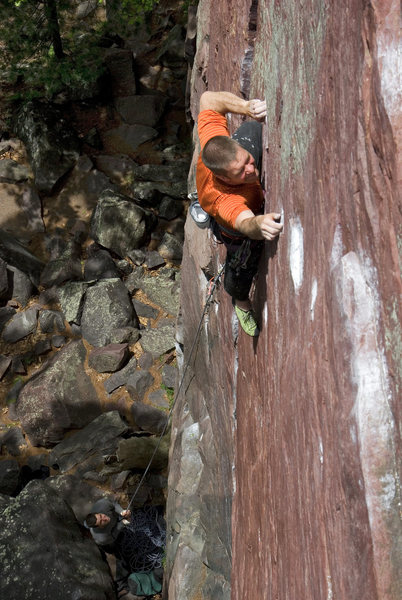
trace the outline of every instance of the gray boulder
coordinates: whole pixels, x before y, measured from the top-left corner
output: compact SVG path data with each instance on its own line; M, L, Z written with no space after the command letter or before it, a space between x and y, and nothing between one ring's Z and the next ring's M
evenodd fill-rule
M179 307L179 302L180 286L178 282L162 275L158 275L158 277L145 276L138 280L139 287L142 289L150 300L162 308L171 315L176 315Z
M29 277L23 272L17 268L10 265L7 270L8 272L9 289L7 295L8 298L12 298L19 302L20 306L25 306L35 291L35 287Z
M9 343L14 343L26 337L36 331L38 310L37 308L31 308L16 314L5 326L2 333L3 340Z
M105 390L110 394L115 390L124 385L125 385L130 376L135 372L137 364L137 360L134 356L125 367L108 378L104 383Z
M123 422L117 411L112 411L99 416L81 430L73 434L54 447L49 456L49 463L58 465L62 474L81 463L91 455L96 454L100 455L100 461L103 462L102 457L102 452L106 449L110 452L111 446L117 448L117 440L122 434L126 433L128 429L127 425Z
M148 304L145 304L137 300L133 299L133 304L135 309L138 316L144 317L150 319L155 319L157 316L159 312L156 308L154 308Z
M151 471L165 469L168 463L170 433L163 436L157 451L156 449L159 439L154 437L134 437L121 440L119 443L117 454L120 470L131 469L145 469L147 466L155 450L156 452L151 464Z
M155 127L158 123L165 109L167 98L158 95L146 95L140 96L135 96L120 97L115 100L115 107L125 122L131 125L136 124L145 125L151 127Z
M86 356L84 344L80 340L71 342L63 348L44 365L24 386L19 394L16 407L17 415L32 444L47 447L52 446L61 441L66 431L73 428L80 428L85 426L101 413L101 405L96 392L84 368L84 363Z
M142 334L140 342L142 349L146 352L150 352L154 358L164 354L175 347L175 326L174 321L170 323L165 323L153 329L145 330Z
M4 328L5 326L16 313L16 309L13 309L15 308L8 306L4 306L6 307L0 307L0 333Z
M113 94L115 97L122 96L130 96L136 94L136 88L134 68L133 53L129 50L117 48L111 48L107 50L104 61L111 77L111 85Z
M24 245L11 235L5 231L0 229L0 257L6 262L8 266L14 266L27 275L35 286L39 285L40 274L44 266L44 263L31 253Z
M134 203L134 201L128 197L109 190L105 190L100 197L91 219L91 234L94 240L103 246L113 251L121 257L126 256L130 250L138 248L142 245L156 224L156 218L150 211L146 211Z
M6 356L0 354L0 380L1 380L7 371L10 365L12 360L11 357Z
M165 259L169 261L177 263L181 261L183 254L183 242L173 235L166 231L158 248L159 254Z
M135 167L133 175L136 179L144 181L163 182L176 182L182 180L187 182L188 171L187 166L180 163L173 163L169 165L160 165L146 164Z
M155 407L139 402L134 402L130 409L133 418L137 426L139 427L144 431L155 434L160 434L167 425L168 419L168 415Z
M104 346L111 343L111 338L115 329L130 326L138 328L139 322L126 287L120 279L103 279L87 289L81 319L81 329L82 335L88 342L94 346Z
M0 494L11 495L16 492L18 486L19 478L19 471L20 471L18 462L14 459L6 459L0 461Z
M133 125L123 124L115 128L108 130L104 135L105 144L114 151L130 155L134 153L140 145L157 137L158 133L157 130L151 127L143 125Z
M87 281L114 278L119 277L119 272L111 256L107 250L97 248L91 250L84 266L84 279Z
M22 107L17 116L15 126L17 135L24 142L29 154L32 168L34 173L36 186L39 191L50 193L59 179L75 164L79 156L79 141L71 127L64 119L62 112L53 105L43 103L29 102Z
M166 394L161 388L150 393L148 399L150 403L152 406L157 408L158 409L165 410L169 409L169 402Z
M80 324L84 300L85 295L88 287L88 283L82 282L67 282L66 284L57 290L58 297L65 319L70 323Z
M120 183L132 176L133 169L137 165L134 161L125 156L107 155L99 155L95 157L95 163L98 169L107 175L112 180Z
M128 343L122 344L112 344L92 350L89 355L88 365L99 373L114 372L119 370L127 360L129 352Z
M153 376L147 371L139 370L130 375L126 383L126 387L132 399L138 401L142 401L148 388L151 386L154 380Z
M183 207L182 202L168 196L165 196L160 203L158 213L159 217L167 220L171 220L176 218L181 215L183 211Z
M21 450L27 448L27 444L24 437L21 429L16 426L12 426L14 427L8 428L4 431L0 430L0 450L3 445L9 453L13 456L18 456L21 454Z
M31 481L16 498L7 499L3 496L0 506L0 597L9 600L58 600L75 598L82 600L114 600L116 596L107 563L103 560L95 543L80 528L70 508L58 494L42 481Z
M19 183L27 180L29 176L29 172L27 168L14 160L6 158L3 158L0 162L0 182Z
M51 333L64 331L65 329L64 319L62 314L60 311L52 310L45 309L45 310L40 311L39 318L39 323L42 333Z

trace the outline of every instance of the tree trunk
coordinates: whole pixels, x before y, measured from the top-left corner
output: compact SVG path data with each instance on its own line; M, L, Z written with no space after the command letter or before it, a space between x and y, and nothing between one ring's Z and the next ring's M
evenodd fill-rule
M48 23L48 29L50 33L53 47L55 55L58 59L62 59L65 56L63 50L62 40L61 40L56 0L45 0L45 12Z

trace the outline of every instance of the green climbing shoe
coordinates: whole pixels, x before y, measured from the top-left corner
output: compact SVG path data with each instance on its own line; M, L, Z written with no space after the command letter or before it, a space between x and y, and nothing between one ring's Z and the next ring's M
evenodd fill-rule
M246 310L248 311L242 309L236 305L234 305L234 308L239 321L240 325L247 335L254 337L258 336L260 332L259 331L255 316L252 310Z

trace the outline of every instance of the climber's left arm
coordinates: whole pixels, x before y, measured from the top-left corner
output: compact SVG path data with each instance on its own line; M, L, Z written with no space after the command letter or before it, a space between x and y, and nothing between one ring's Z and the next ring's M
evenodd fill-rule
M207 91L202 94L200 101L200 112L204 110L212 110L221 114L224 115L229 112L248 116L256 120L263 120L266 115L266 101L257 99L246 100L231 93L226 91L216 92Z

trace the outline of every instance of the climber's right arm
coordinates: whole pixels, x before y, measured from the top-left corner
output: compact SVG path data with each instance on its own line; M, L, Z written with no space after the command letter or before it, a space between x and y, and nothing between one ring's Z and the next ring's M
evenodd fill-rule
M263 120L266 115L266 102L258 99L246 100L231 93L226 91L218 92L207 91L202 94L200 101L200 112L204 110L212 110L221 114L224 115L229 112L248 116L256 120Z

